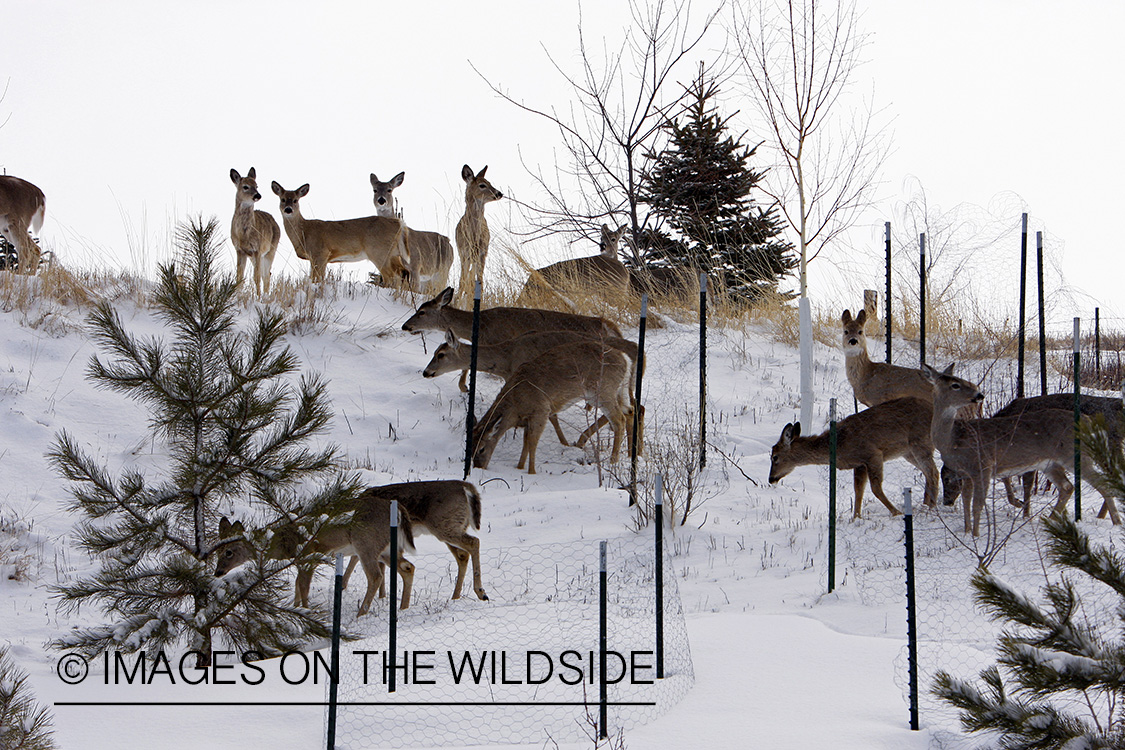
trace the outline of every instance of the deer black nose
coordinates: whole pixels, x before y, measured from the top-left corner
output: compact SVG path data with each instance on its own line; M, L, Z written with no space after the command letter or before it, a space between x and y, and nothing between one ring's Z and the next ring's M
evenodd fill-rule
M257 192L256 191L253 197L253 200L257 201L261 199L261 194Z
M854 338L849 339L849 345L854 346L858 344L858 339Z
M985 399L982 393L978 392L971 401L976 402L981 402Z
M292 208L287 206L283 210L283 212L287 214L291 214L293 210Z
M379 205L383 205L386 203L386 199L382 197L378 198L377 202Z

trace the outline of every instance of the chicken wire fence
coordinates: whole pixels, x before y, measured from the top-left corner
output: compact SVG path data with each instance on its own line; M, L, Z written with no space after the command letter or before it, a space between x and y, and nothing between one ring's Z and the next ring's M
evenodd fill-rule
M922 507L922 477L911 465L898 461L888 465L884 486L893 503L902 503L902 487L912 487L919 714L922 728L931 730L931 747L947 750L968 750L993 746L997 737L962 733L958 710L931 693L938 670L979 684L979 673L997 662L997 641L1006 624L992 621L976 604L970 579L983 558L992 574L1036 600L1047 583L1060 581L1060 572L1048 566L1044 552L1045 536L1036 520L1054 508L1055 491L1033 495L1031 520L1024 519L1020 509L1008 505L1002 487L997 486L982 518L981 536L975 539L963 532L963 506ZM864 519L852 520L850 471L838 476L838 498L847 497L848 503L839 503L837 514L837 578L852 586L861 603L873 607L891 607L900 603L904 621L906 616L905 527L902 517L891 517L879 503L865 502ZM1067 576L1082 598L1082 619L1105 632L1115 626L1118 601L1111 591L1081 576ZM1082 526L1094 542L1120 551L1124 541L1107 520L1092 521L1093 510L1085 509L1092 519ZM895 680L909 706L909 650L905 645L895 661Z
M367 748L582 741L598 733L600 680L599 587L599 542L582 542L481 550L480 557L488 601L449 599L456 573L452 557L424 555L411 558L416 566L411 609L398 612L395 692L389 692L384 667L389 634L386 604L381 601L370 616L344 624L360 638L342 644L335 747L345 750L363 750ZM610 735L654 720L683 698L695 680L678 588L668 558L664 555L664 678L656 678L656 607L654 547L651 537L609 541L607 559L607 725Z

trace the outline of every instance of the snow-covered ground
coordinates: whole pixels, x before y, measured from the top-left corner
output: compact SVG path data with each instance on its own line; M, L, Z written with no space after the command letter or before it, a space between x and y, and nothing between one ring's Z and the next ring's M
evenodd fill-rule
M905 606L901 598L862 599L843 559L838 591L826 595L827 508L824 470L800 468L776 487L767 484L770 446L797 412L797 351L776 341L763 326L710 332L708 412L712 451L688 523L666 528L666 541L684 609L695 674L695 686L667 714L624 735L627 748L925 748L936 726L912 733L897 667L905 642ZM63 428L116 473L127 465L158 471L162 447L151 442L142 406L92 386L83 377L94 348L82 329L82 312L52 305L49 310L0 312L5 334L0 342L0 465L5 469L0 511L24 524L31 562L26 581L0 580L0 644L7 644L43 703L93 701L320 702L323 685L289 686L275 679L264 686L104 686L97 664L82 686L66 686L55 673L59 655L44 644L74 626L102 623L100 612L85 610L68 619L58 615L48 587L90 570L92 562L71 546L72 515L67 512L68 485L48 467L43 455ZM399 329L413 309L384 290L345 284L328 290L330 313L286 338L307 369L325 374L336 414L330 435L372 482L461 477L465 399L452 375L428 381L419 375L440 337L410 335ZM618 483L628 472L627 461L600 476L591 451L561 447L548 429L539 446L539 474L530 476L514 468L520 445L514 432L502 440L489 469L472 471L484 497L483 550L648 537L651 527L639 530ZM54 707L58 740L63 748L311 748L322 743L325 710L319 706L84 707L70 705ZM697 403L695 325L671 323L648 331L649 366L644 387L651 446L672 445ZM837 396L850 414L851 398L838 348L816 346L817 425L825 425L828 397ZM446 603L447 592L422 589L414 606L437 611L505 612L503 597ZM872 529L898 555L901 524L869 497L862 529ZM123 298L118 308L129 328L146 336L161 333L150 312ZM887 493L896 500L915 474L902 468L888 479ZM576 435L590 417L576 406L564 416L564 429ZM498 390L498 381L482 375L478 415ZM846 519L851 502L850 476L841 476L840 515ZM442 555L441 544L423 536L418 553ZM314 581L314 596L326 600L330 580L323 574ZM484 567L485 586L511 572ZM361 591L354 585L344 596L352 614ZM546 735L527 747L551 746ZM381 602L370 617L387 612Z

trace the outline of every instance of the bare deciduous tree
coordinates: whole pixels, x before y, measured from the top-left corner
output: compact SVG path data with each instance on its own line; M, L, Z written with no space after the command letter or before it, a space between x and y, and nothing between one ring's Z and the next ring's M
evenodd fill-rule
M531 210L529 238L538 238L566 232L592 236L601 222L612 224L626 214L636 248L650 219L640 203L644 154L659 151L656 140L663 136L661 128L679 109L687 93L675 85L674 75L699 46L722 6L706 14L700 23L692 23L691 0L652 0L646 4L630 0L631 23L625 28L617 49L604 45L600 51L591 45L580 14L578 29L578 73L570 73L548 52L551 63L574 92L574 99L565 107L531 105L485 78L491 90L523 111L542 117L558 128L563 154L553 170L524 164L544 195L540 203L528 205Z
M869 98L854 109L848 109L847 96L868 37L859 29L859 17L853 0L759 0L735 6L733 26L741 68L748 90L766 127L766 144L776 156L776 164L763 181L763 188L777 203L782 215L796 236L800 260L799 275L801 302L801 424L811 427L811 313L807 296L807 262L854 223L860 211L870 204L878 173L887 154L888 134L877 124L878 114Z

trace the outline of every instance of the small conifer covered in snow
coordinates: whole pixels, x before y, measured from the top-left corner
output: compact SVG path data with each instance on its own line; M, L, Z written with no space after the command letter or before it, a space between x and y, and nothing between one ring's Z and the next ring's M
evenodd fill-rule
M27 676L14 663L6 647L0 647L0 750L52 750L57 747L52 736L52 720L47 708L37 705L27 683Z
M176 262L162 266L152 300L170 335L168 341L137 337L126 330L119 314L109 302L101 302L88 318L91 335L105 355L91 358L88 379L147 405L160 472L127 468L116 478L65 431L59 434L47 458L73 486L72 510L85 517L77 529L78 542L101 566L91 576L57 587L62 609L72 612L94 605L112 620L104 625L76 629L51 644L91 656L110 650L126 652L186 648L196 652L197 666L209 665L216 637L223 647L271 655L331 634L322 613L281 603L292 599L284 569L294 563L258 560L221 580L213 576L220 503L245 505L247 500L267 517L267 523L293 521L311 528L334 516L360 493L358 478L341 470L336 447L311 448L310 440L327 427L331 414L325 383L313 375L297 379L298 359L282 342L286 325L279 312L259 308L250 324L242 328L235 281L217 271L218 223L198 218L178 228Z

